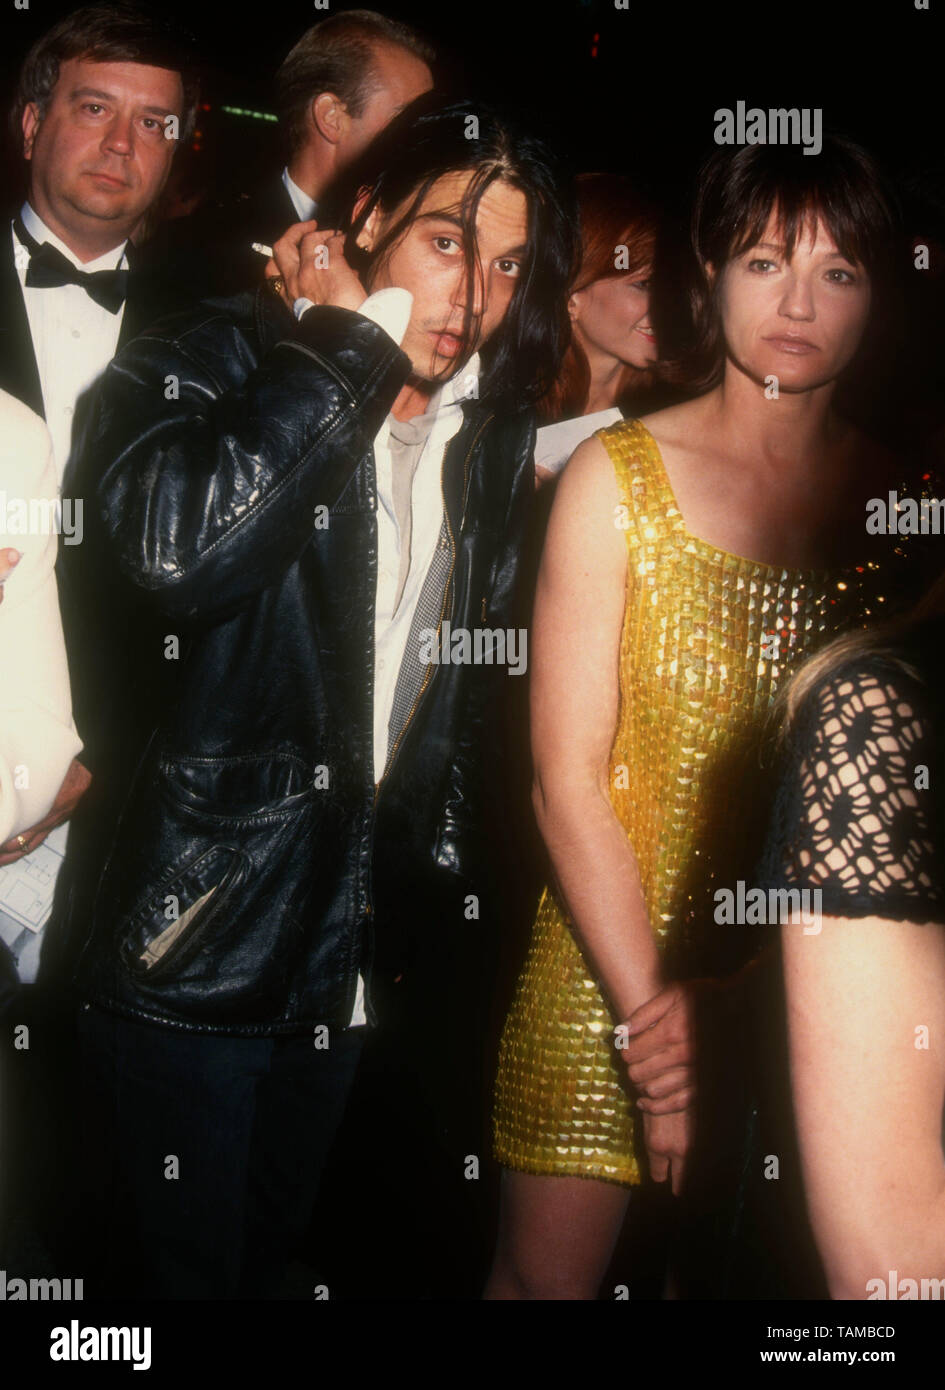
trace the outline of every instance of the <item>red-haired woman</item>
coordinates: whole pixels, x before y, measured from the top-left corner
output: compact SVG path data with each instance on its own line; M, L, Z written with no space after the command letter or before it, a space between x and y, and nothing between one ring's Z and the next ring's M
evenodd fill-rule
M577 181L582 243L582 262L568 301L573 336L557 379L538 407L547 425L539 431L536 452L537 481L545 482L562 469L574 448L594 431L621 419L620 403L652 385L657 346L650 318L650 285L657 233L657 213L623 176L604 173L582 174Z

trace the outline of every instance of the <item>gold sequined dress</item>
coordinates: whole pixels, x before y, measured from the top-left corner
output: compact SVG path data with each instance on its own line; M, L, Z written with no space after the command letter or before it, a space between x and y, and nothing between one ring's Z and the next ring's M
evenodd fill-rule
M620 648L619 716L611 757L611 801L636 854L648 912L670 977L724 973L742 963L732 955L732 933L720 932L713 919L715 888L751 882L771 789L759 759L762 729L777 684L789 668L838 630L875 621L883 612L885 587L902 556L901 548L864 545L864 564L829 571L793 570L766 565L720 550L688 533L654 439L639 421L630 420L597 432L616 469L620 500L617 523L625 528L628 556L626 600ZM613 1051L613 1019L552 888L546 888L539 906L529 951L502 1037L494 1114L496 1156L504 1166L529 1173L586 1176L632 1185L641 1179L631 1097L624 1088Z

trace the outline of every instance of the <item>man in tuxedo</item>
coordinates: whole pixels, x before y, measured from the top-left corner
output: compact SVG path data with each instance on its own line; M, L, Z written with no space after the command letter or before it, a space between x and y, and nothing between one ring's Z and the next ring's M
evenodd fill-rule
M433 87L433 51L416 30L369 10L351 10L324 20L307 30L285 58L275 77L275 98L287 159L280 172L273 171L250 191L236 194L160 232L146 253L155 259L171 257L176 274L196 297L257 289L264 263L252 249L253 243L272 246L292 224L316 219L322 227L336 225L338 184L376 137L406 106Z
M176 148L193 128L198 94L191 50L157 17L132 7L100 5L77 10L44 34L27 54L18 81L16 118L27 168L27 197L11 215L0 238L0 387L45 418L52 439L56 484L70 498L70 457L85 397L120 346L170 307L169 295L135 269L129 238L163 189ZM31 1022L30 1049L13 1053L5 1036L4 1139L14 1136L17 1151L3 1162L6 1205L22 1216L29 1197L37 1208L47 1199L39 1194L55 1172L41 1173L42 1155L55 1151L45 1135L65 1096L64 1049L50 997L21 987L16 1020ZM73 816L81 799L95 799L98 771L87 747L68 769L49 814L0 846L0 868L35 852L51 832ZM63 582L60 564L59 588L77 722L87 675L101 688L86 691L86 703L96 704L112 682L111 673L98 669L86 639L93 614L83 613L82 594ZM21 985L32 985L40 952L35 937L17 961ZM0 906L0 937L19 951L25 932Z
M42 37L27 55L20 75L17 106L28 173L28 197L13 217L0 252L0 386L44 417L53 439L56 469L60 486L69 462L75 418L83 398L119 348L168 307L165 291L133 271L129 238L164 187L179 140L188 138L195 117L196 89L190 54L175 51L175 38L158 19L129 7L92 6L73 13ZM0 866L34 850L54 826L66 818L89 781L87 772L75 763L49 816L17 841L0 846Z

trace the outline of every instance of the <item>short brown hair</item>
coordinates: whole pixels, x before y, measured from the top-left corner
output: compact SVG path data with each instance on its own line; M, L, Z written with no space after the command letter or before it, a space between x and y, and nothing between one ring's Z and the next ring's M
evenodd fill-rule
M21 116L27 104L36 104L42 120L59 79L60 65L72 59L88 59L101 62L132 62L179 72L183 88L180 141L187 141L195 128L199 91L196 53L190 36L157 13L131 4L121 3L114 5L92 5L76 10L47 31L30 49L21 67L12 117L15 137L19 141Z
M758 145L716 150L704 165L699 176L692 218L692 247L697 265L697 283L692 294L694 336L685 374L691 389L701 393L715 386L723 377L725 353L719 298L720 276L710 277L708 266L720 272L725 264L759 241L773 212L778 216L787 256L791 256L806 226L822 218L840 250L852 263L862 265L870 277L874 295L873 319L880 318L895 290L899 235L898 208L882 172L869 154L845 136L825 135L821 152L812 158L795 146Z
M278 69L275 80L275 104L289 149L293 153L304 141L307 112L313 100L323 92L331 92L338 96L354 119L361 115L375 87L374 62L377 48L384 44L403 48L430 66L435 60L434 51L418 32L406 25L369 10L352 10L325 20L309 28L294 46Z

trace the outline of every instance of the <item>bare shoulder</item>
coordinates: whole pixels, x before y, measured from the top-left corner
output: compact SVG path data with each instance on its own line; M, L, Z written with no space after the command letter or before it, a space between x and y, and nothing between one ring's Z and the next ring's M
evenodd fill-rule
M705 398L701 397L677 404L641 417L640 422L651 434L661 450L669 449L677 453L691 449L693 440L701 437L706 413Z
M556 506L562 495L566 496L569 506L580 504L595 508L605 502L613 503L618 497L618 489L614 465L603 443L594 435L580 444L571 456L561 476L557 491Z
M549 527L548 543L551 548L565 548L586 558L588 567L625 563L625 539L615 523L620 495L614 464L601 441L592 436L575 450L562 474L558 484Z

